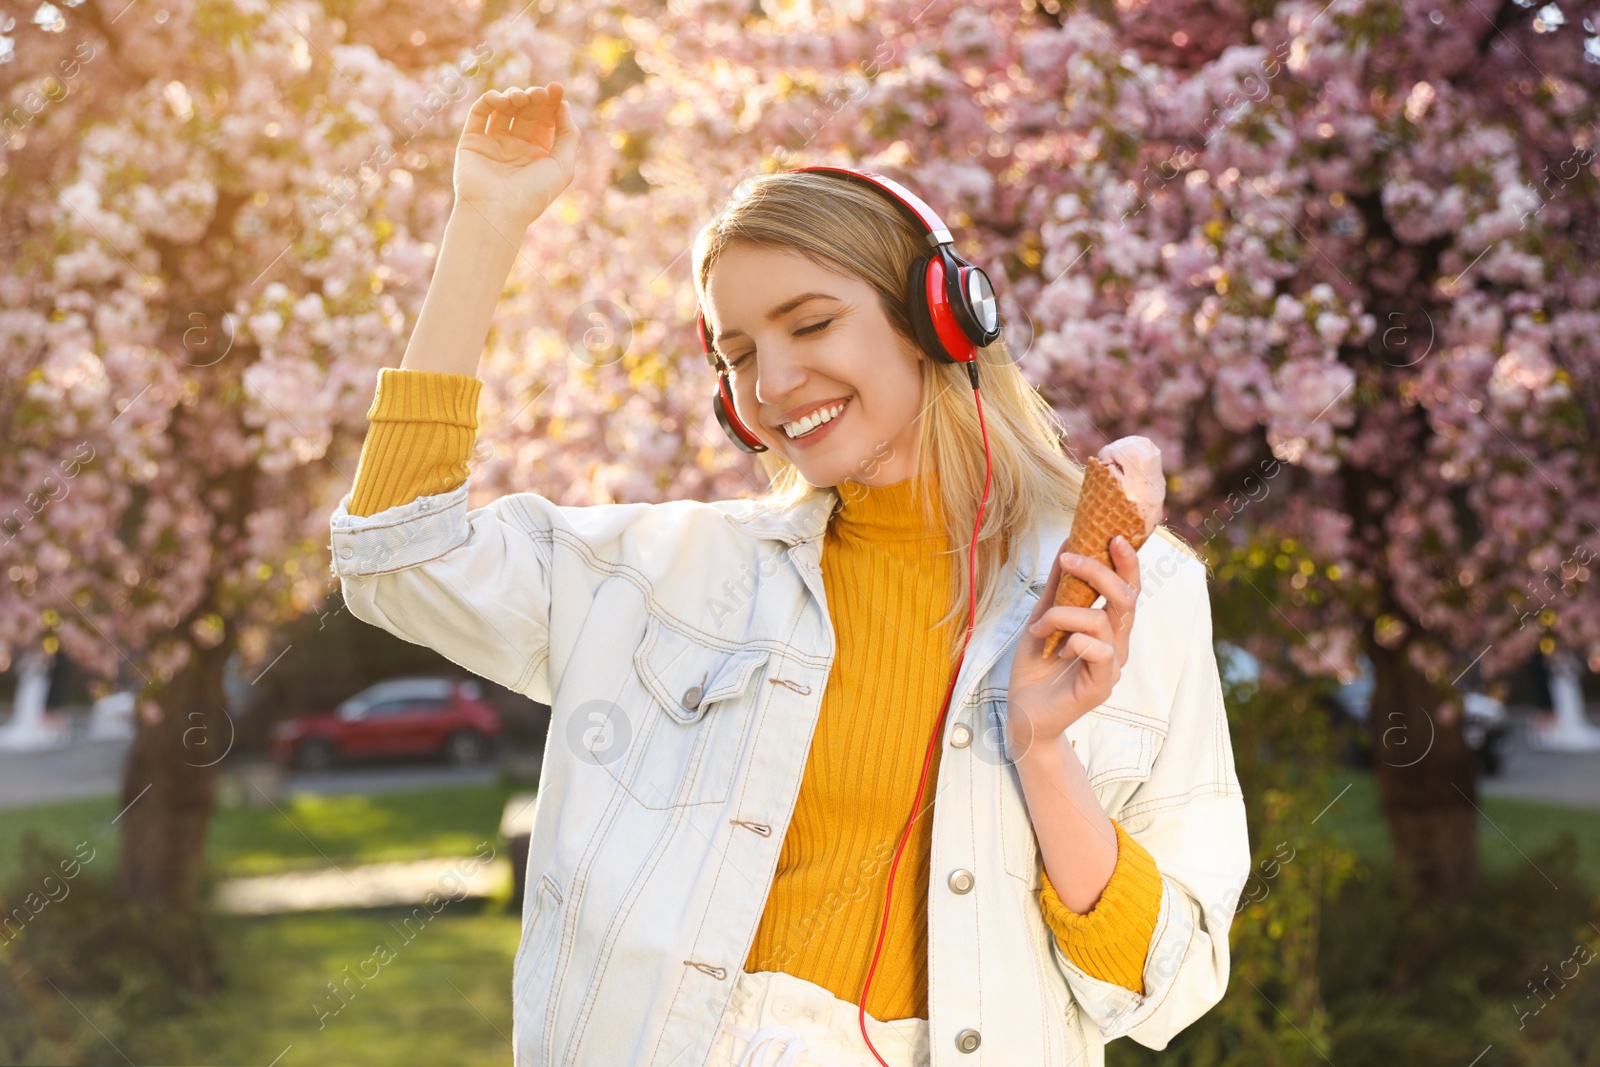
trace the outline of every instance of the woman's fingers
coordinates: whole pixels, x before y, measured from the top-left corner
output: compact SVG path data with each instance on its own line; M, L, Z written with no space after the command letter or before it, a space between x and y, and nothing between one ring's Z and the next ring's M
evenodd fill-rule
M1075 633L1063 643L1062 658L1065 662L1062 673L1055 677L1058 684L1071 674L1082 688L1078 692L1094 694L1088 697L1096 707L1108 699L1119 680L1121 671L1113 646L1083 633Z
M494 91L486 91L472 104L465 126L465 133L485 134L489 118L495 109L494 96Z
M467 131L491 135L514 131L524 140L533 141L541 124L552 128L557 127L563 88L559 83L553 82L546 86L513 87L487 90L475 102L469 113Z
M510 133L513 116L508 102L503 99L490 113L485 131L487 135L494 137Z
M509 112L514 108L506 92L501 90L486 90L474 103L470 110L466 127L467 131L483 134L492 134L498 128L502 129L509 126L510 118Z
M560 117L563 112L562 89L558 83L552 83L551 87L533 87L522 93L520 106L516 111L512 131L515 136L522 140L548 150L559 130Z
M1045 640L1052 631L1069 631L1073 633L1083 633L1109 643L1114 637L1109 616L1104 609L1084 608L1068 606L1054 606L1045 611L1029 628L1035 636Z
M1106 598L1108 605L1113 605L1119 611L1131 611L1136 603L1138 590L1131 582L1099 560L1090 557L1065 554L1064 558L1059 561L1066 572L1077 576ZM1131 573L1137 581L1137 555L1131 548L1120 542L1120 537L1111 551L1115 562L1121 555L1124 559L1119 565L1125 569L1132 567ZM1132 564L1126 562L1126 556L1132 556Z
M1121 676L1114 647L1105 641L1083 632L1071 633L1063 642L1056 658L1061 669L1052 679L1052 684L1060 684L1072 677L1086 691L1098 691L1094 704L1102 703Z
M1079 658L1092 665L1106 664L1115 667L1115 648L1109 643L1083 632L1079 632L1071 635L1063 644L1063 658Z
M570 103L563 99L558 106L554 139L550 148L550 154L560 165L565 173L570 176L574 172L580 133L573 117Z
M544 88L534 87L529 89L513 89L508 94L513 119L511 131L518 139L529 142L536 141L537 127L543 117L548 97Z

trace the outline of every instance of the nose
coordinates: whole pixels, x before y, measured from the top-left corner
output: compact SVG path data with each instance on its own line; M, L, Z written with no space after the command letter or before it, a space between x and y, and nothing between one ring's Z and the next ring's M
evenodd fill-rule
M785 353L774 351L761 357L756 376L755 397L758 403L778 405L804 385L808 372L795 360Z

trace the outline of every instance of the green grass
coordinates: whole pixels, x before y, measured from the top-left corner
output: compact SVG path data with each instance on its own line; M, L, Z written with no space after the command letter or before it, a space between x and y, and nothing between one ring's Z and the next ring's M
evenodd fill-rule
M108 797L64 802L0 811L0 872L16 871L21 860L21 845L24 837L30 830L64 854L71 854L79 843L87 841L95 850L93 865L110 867L114 864L117 842L117 827L110 825L110 819L117 815L119 805L115 798Z
M515 789L497 784L465 786L367 795L345 794L302 794L278 803L278 808L224 809L212 829L208 852L213 871L228 876L269 873L298 868L321 868L331 861L339 865L469 855L484 841L499 849L498 830L504 802Z
M368 795L301 795L280 802L278 808L219 807L210 834L208 860L214 875L226 877L361 863L472 854L484 839L497 847L497 828L505 800L517 787L490 783ZM1480 845L1487 870L1506 870L1567 830L1575 834L1585 875L1600 885L1600 812L1480 795ZM0 812L0 869L14 868L22 834L32 828L67 852L86 839L97 849L95 864L114 859L118 841L117 829L108 823L121 807L115 798L96 798ZM1334 777L1334 793L1351 784L1317 821L1337 833L1367 862L1384 866L1391 860L1391 846L1378 804L1375 781L1368 772L1351 771Z
M277 1067L418 1063L509 1064L511 966L520 933L520 914L502 898L449 902L419 930L399 928L409 909L344 910L264 917L216 916L219 956L227 985L202 1010L137 1029L121 1041L136 1063L268 1064L286 1050ZM277 808L219 807L209 836L208 867L218 877L417 858L472 855L483 840L503 853L497 834L502 806L515 787L493 784L362 795L303 795L280 801ZM31 829L66 853L85 839L97 849L90 868L109 878L115 870L119 828L109 824L122 805L113 797L0 812L0 870L13 870L23 835ZM84 1046L92 1062L125 1062L110 1046ZM345 1004L333 998L325 983L347 981ZM91 1018L114 1007L84 1001ZM375 975L363 985L350 975ZM392 957L373 955L381 943Z
M1568 831L1577 841L1580 868L1589 884L1600 884L1600 811L1559 807L1524 800L1479 794L1479 844L1481 861L1487 873L1499 873L1530 862L1530 856ZM1318 820L1319 826L1327 826L1371 866L1388 866L1392 861L1392 847L1380 808L1375 780L1370 773L1353 771L1333 776L1335 794L1348 782L1350 786Z
M227 877L376 862L473 854L482 840L499 849L498 828L504 802L516 789L510 785L485 784L372 794L301 794L278 802L277 808L218 807L208 841L208 865L215 876ZM96 849L95 866L114 866L120 828L109 824L122 805L109 796L0 812L0 870L15 869L23 834L31 829L67 853L85 839Z
M519 935L519 915L499 900L452 902L408 942L397 927L405 909L321 912L269 917L221 916L215 921L227 985L202 1011L139 1030L128 1050L136 1062L268 1064L282 1054L277 1067L414 1063L507 1064L511 1057L510 971ZM279 809L221 807L213 823L208 859L213 875L232 876L400 859L471 854L484 839L499 847L496 830L505 799L515 787L495 784L364 795L304 795L280 802ZM1508 870L1565 831L1575 835L1585 878L1600 885L1600 813L1484 796L1480 838L1484 865L1491 871ZM92 866L108 875L114 867L118 829L108 823L121 807L114 797L54 804L0 813L0 869L12 869L23 832L32 828L65 852L86 839L99 851ZM1388 864L1391 851L1371 775L1354 771L1334 776L1334 794L1349 786L1317 820L1374 866ZM353 982L343 1008L319 1021L317 1006L337 1008L325 984L357 972L381 943L394 955L363 987ZM88 1051L100 1062L123 1062L108 1048ZM84 1004L91 1014L109 1006Z
M390 1067L397 1064L508 1065L512 1060L511 975L521 919L515 910L465 901L451 903L419 929L399 930L407 909L321 912L224 921L219 931L229 986L202 1011L144 1031L129 1052L135 1061L192 1064L268 1064L281 1055L276 1067ZM345 989L343 1002L327 990L330 980ZM122 1062L108 1047L101 1062Z

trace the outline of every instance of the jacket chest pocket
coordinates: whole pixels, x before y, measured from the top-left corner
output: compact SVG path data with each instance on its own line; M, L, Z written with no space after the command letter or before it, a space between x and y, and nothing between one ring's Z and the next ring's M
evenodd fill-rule
M633 662L646 697L636 740L641 750L626 783L636 803L649 808L665 808L693 804L721 804L730 796L744 742L758 702L760 681L770 654L764 649L713 643L667 626L658 616L651 616Z
M1148 778L1163 736L1156 728L1116 708L1104 705L1087 713L1066 730L1066 740L1084 767L1091 785L1108 815L1115 816L1138 786ZM1000 832L1007 871L1034 889L1041 888L1042 855L1016 767L1007 760L997 778ZM990 728L1003 731L1006 709L1004 694L985 701L983 708Z

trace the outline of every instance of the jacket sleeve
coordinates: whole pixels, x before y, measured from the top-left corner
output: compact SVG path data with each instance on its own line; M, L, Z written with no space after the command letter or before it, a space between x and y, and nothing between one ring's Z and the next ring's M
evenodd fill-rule
M383 369L380 373L354 486L339 503L330 520L332 565L351 613L404 639L433 649L476 674L530 695L545 690L538 677L549 647L550 543L539 539L524 510L511 507L505 499L475 511L467 510L467 464L477 428L476 408L481 381L469 376Z
M1188 600L1195 605L1164 742L1153 760L1151 773L1115 814L1117 823L1153 857L1162 888L1154 930L1143 965L1142 992L1090 975L1069 957L1056 938L1050 939L1053 956L1085 1016L1099 1028L1106 1042L1125 1035L1156 1051L1222 999L1230 976L1230 926L1250 871L1251 860L1243 798L1237 779L1212 634L1210 599L1201 564L1186 567L1183 581L1195 590Z

